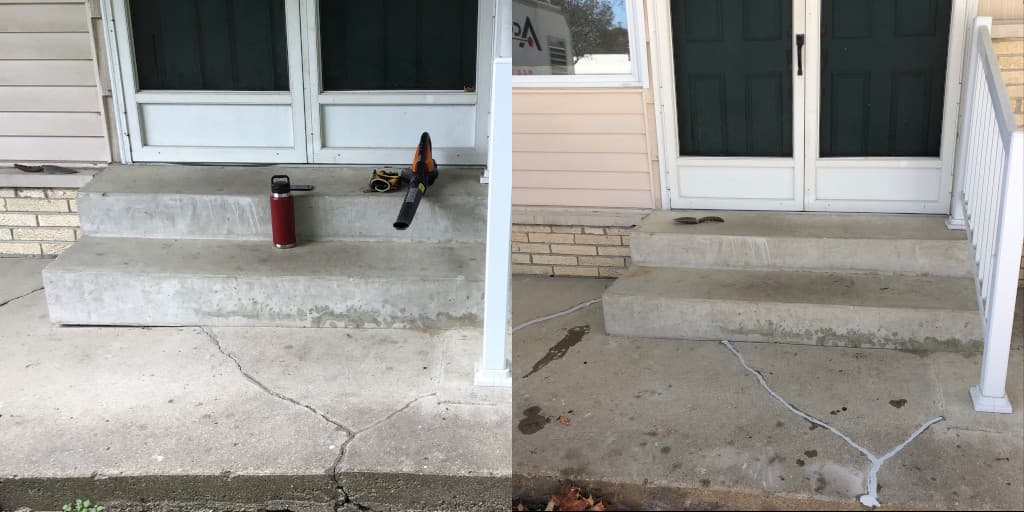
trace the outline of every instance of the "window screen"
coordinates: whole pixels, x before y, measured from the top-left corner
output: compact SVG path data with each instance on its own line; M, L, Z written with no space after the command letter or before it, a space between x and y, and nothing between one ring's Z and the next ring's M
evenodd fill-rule
M462 90L475 87L476 64L477 0L360 0L320 0L320 15L321 65L324 90Z
M207 90L288 91L288 72L283 0L130 0L131 24L139 86L142 90Z

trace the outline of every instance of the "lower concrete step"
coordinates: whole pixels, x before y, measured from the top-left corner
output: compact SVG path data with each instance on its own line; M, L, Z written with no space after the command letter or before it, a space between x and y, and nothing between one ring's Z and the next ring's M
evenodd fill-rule
M631 254L634 264L656 267L728 268L879 272L966 277L971 274L965 232L946 229L944 216L926 215L907 215L745 212L668 211L651 213L631 234ZM701 217L708 215L723 217L724 223L678 224L672 219L683 216Z
M78 205L82 230L86 235L123 237L269 240L271 235L269 208L270 180L274 174L288 174L293 184L312 184L316 190L295 193L296 228L299 240L407 240L477 242L485 238L487 187L480 184L480 168L441 168L438 180L423 198L412 226L403 232L392 228L405 193L365 193L372 169L367 167L258 166L111 165L78 192Z
M673 339L778 342L834 346L888 348L929 351L972 351L982 348L982 329L976 302L974 283L970 278L859 273L634 267L606 290L602 301L607 332L614 335Z
M399 327L444 328L477 325L482 315L484 245L480 244L407 242L313 242L285 250L275 249L270 242L83 237L42 272L52 322L70 325L172 325L317 327Z

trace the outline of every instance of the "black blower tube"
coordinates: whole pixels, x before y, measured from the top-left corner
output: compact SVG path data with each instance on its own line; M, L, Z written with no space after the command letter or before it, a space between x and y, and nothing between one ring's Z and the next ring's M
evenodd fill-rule
M432 156L432 145L429 133L423 132L414 156L412 167L402 172L403 181L408 181L409 187L402 204L397 218L393 225L396 230L403 230L409 228L417 211L420 202L428 187L432 186L438 177L437 165Z
M397 219L393 224L394 228L400 230L406 230L411 224L415 215L426 188L422 183L411 183L399 211Z

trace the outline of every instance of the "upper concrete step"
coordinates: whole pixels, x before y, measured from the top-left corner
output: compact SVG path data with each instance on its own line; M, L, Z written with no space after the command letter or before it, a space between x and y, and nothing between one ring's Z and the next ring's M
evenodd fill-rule
M896 348L914 350L974 350L982 347L982 331L972 279L960 277L770 270L708 269L634 267L605 291L603 309L607 332L614 335L676 339L781 342L834 346Z
M905 215L684 211L664 211L650 214L631 234L631 255L635 265L658 267L785 269L797 270L883 272L944 276L969 276L968 247L964 232L947 229L944 224L945 217L929 215ZM701 217L713 214L723 218L725 223L677 224L672 219L684 216Z
M269 241L183 240L98 237L83 237L44 270L43 277L51 320L59 324L180 326L185 325L313 327L410 327L441 328L478 325L482 313L484 244L409 242L310 242L287 250L275 249Z
M296 224L299 240L413 240L477 242L485 238L487 188L479 182L481 169L461 168L441 168L438 181L423 198L413 224L407 231L397 231L392 227L405 192L393 193L365 193L372 169L367 167L211 166L164 165L113 165L106 169L78 192L78 204L82 229L85 234L97 236L161 238L207 238L245 240L269 240L271 235L269 211L270 179L274 174L288 174L293 184L313 184L314 192L295 192Z

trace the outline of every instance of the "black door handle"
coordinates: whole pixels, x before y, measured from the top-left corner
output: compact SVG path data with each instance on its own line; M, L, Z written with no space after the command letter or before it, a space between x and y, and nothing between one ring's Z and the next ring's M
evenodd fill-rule
M797 34L797 77L804 75L804 34Z
M797 75L801 77L803 73L802 68L802 57L803 49L805 42L805 34L796 34L797 60L798 67L798 71Z

